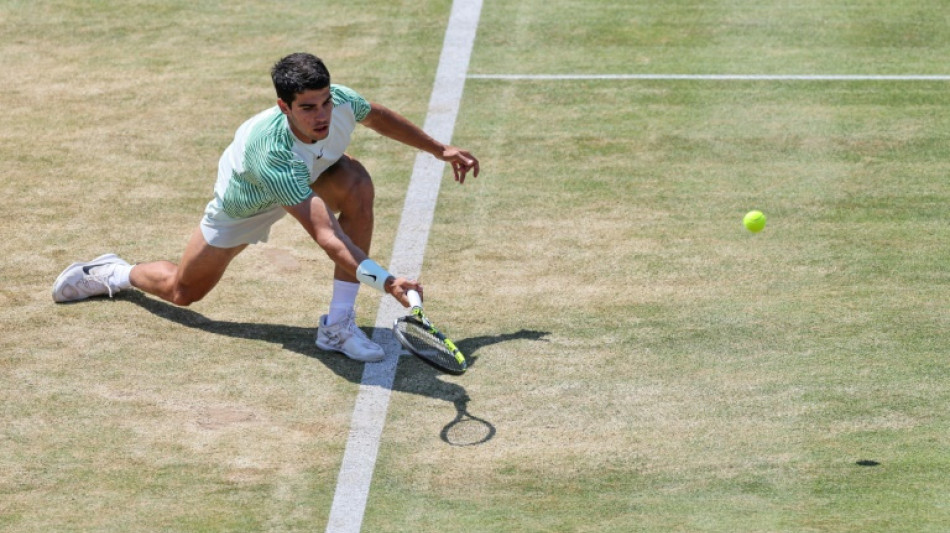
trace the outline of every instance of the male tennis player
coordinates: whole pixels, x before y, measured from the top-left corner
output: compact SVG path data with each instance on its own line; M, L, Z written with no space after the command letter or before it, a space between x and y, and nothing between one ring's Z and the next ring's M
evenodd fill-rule
M233 141L220 158L215 192L177 265L166 260L131 265L114 254L106 254L90 261L73 263L59 275L52 288L54 302L68 302L117 292L133 287L184 307L203 298L218 283L232 259L250 244L267 241L271 225L289 212L335 263L333 290L328 313L321 316L315 343L320 349L340 352L358 361L376 361L385 357L382 348L368 339L356 325L354 308L360 281L392 296L408 307L407 290L423 290L417 281L392 275L368 257L374 222L374 187L369 173L358 161L345 153L357 123L451 164L456 181L463 184L468 172L479 173L479 161L466 150L440 143L399 114L377 103L370 103L358 93L341 85L331 84L330 74L322 61L309 53L294 53L279 60L271 70L278 105L253 116L238 128Z

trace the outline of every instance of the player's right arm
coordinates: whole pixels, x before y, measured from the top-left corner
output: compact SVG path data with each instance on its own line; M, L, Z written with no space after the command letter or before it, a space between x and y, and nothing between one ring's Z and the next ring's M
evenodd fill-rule
M479 175L479 160L469 152L454 146L446 145L435 140L419 127L400 114L380 104L370 103L370 110L360 123L382 135L412 147L429 153L440 160L449 163L453 170L456 182L463 184L467 174L471 169L475 178Z
M291 206L284 207L303 227L336 264L355 277L360 263L368 259L367 255L349 239L343 231L336 218L318 195L311 195L306 200ZM407 292L411 290L421 291L422 287L418 282L404 278L393 276L385 281L384 290L395 298L404 306L409 307Z

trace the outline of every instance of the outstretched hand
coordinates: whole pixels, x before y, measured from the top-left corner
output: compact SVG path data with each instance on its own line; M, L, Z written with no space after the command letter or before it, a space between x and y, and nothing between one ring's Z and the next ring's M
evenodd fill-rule
M455 179L459 184L463 184L469 171L473 171L473 177L477 177L479 173L479 161L470 152L453 146L447 146L442 154L442 160L451 164Z

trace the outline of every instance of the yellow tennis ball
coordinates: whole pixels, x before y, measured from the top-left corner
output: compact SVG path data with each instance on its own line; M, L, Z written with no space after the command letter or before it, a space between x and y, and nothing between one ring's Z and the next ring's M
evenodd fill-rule
M749 212L744 216L743 221L744 226L751 232L756 233L762 230L766 224L766 216L760 211L754 210Z

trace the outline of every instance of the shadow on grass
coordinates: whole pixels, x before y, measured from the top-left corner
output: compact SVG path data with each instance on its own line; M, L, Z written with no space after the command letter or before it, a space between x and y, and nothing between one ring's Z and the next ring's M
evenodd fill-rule
M137 291L127 291L116 298L136 304L154 315L187 327L215 334L244 339L257 340L279 344L285 349L318 360L337 375L357 384L361 382L364 364L347 358L341 354L323 351L316 347L314 340L316 328L261 323L214 320L190 309L173 305L147 296ZM460 384L439 379L447 375L413 357L400 358L393 384L393 390L443 400L453 404L456 410L456 418L443 429L441 437L447 444L458 445L481 444L494 436L496 428L489 422L468 413L470 398L465 389ZM515 340L542 340L550 333L541 331L521 330L514 333L469 338L456 340L456 345L469 359L471 366L478 361L477 351L487 346ZM460 444L449 437L451 425L470 420L481 424L482 437L467 437L473 442ZM388 329L379 333L388 352L399 346ZM363 329L372 338L375 328Z

